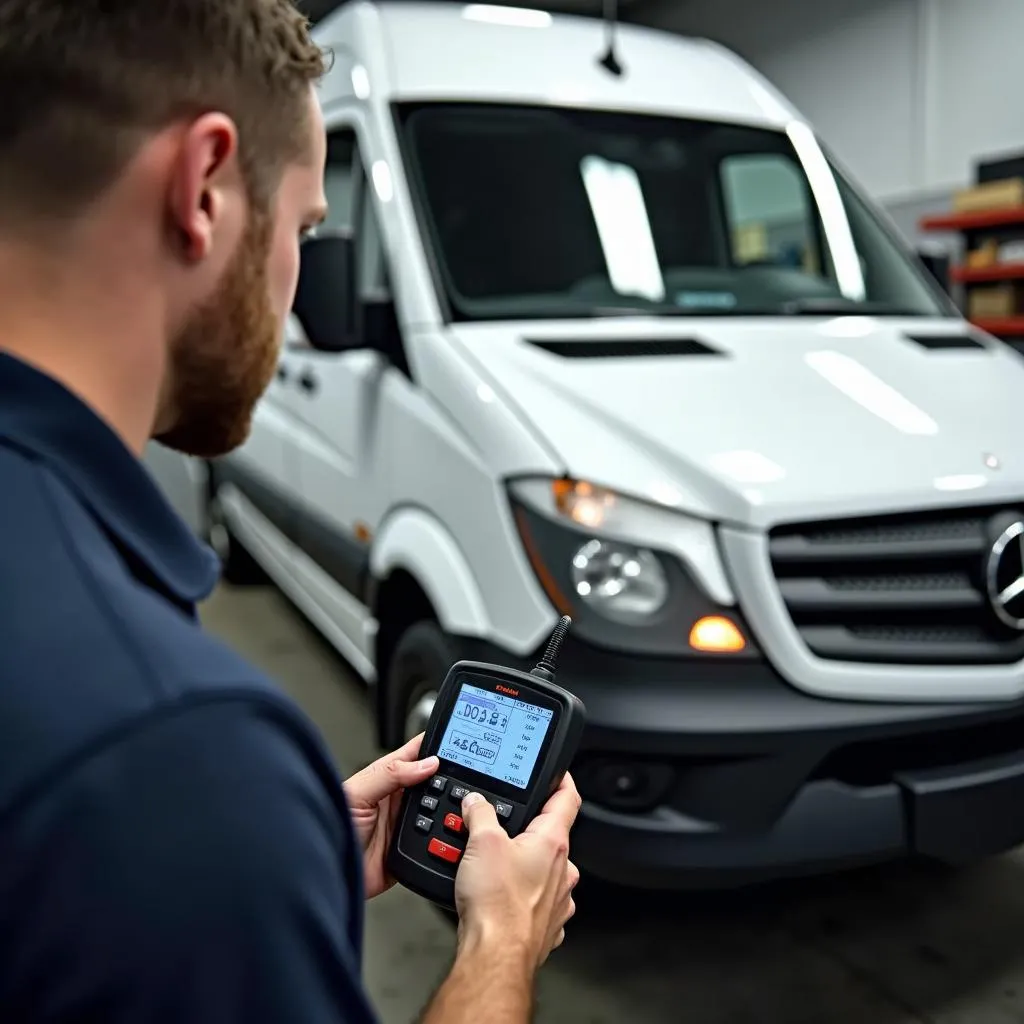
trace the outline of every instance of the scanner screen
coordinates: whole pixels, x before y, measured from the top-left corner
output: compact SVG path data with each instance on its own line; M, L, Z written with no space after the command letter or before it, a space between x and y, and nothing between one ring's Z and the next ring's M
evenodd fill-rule
M438 750L439 757L526 790L553 716L552 710L463 682Z

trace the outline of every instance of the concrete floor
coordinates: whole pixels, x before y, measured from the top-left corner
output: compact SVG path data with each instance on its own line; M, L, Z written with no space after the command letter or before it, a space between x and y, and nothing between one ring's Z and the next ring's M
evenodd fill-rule
M1007 1024L1024 1021L1024 852L961 873L903 867L743 894L691 896L624 892L583 885L578 894L580 909L563 948L551 958L540 979L538 1024L933 1024ZM278 679L320 726L344 774L377 757L365 692L330 650L274 589L220 590L203 609L208 626ZM446 970L454 947L453 926L427 903L398 888L370 904L367 925L366 981L384 1024L412 1024Z

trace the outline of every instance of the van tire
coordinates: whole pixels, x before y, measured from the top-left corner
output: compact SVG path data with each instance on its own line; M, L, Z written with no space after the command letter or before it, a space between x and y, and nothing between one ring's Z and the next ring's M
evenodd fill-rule
M391 657L387 680L387 729L388 745L395 749L416 734L406 735L408 723L416 706L432 693L436 694L455 659L451 644L435 621L420 621L409 627L401 636Z
M221 564L221 578L223 582L239 587L246 587L267 584L268 578L264 571L231 531L215 491L210 497L207 507L207 542L219 557Z

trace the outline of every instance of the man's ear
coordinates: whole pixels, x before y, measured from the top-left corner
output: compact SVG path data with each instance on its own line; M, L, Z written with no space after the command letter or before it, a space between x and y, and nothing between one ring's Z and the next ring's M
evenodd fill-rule
M193 121L182 134L172 172L168 199L171 227L179 240L182 255L188 262L199 262L207 257L212 247L215 231L225 212L227 187L238 177L238 134L234 122L224 114L208 113Z

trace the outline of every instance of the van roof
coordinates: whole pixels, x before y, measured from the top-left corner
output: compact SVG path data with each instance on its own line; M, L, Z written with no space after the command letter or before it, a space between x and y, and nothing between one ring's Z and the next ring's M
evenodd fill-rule
M799 115L769 83L731 52L711 42L629 25L619 26L619 55L627 74L618 78L598 64L606 45L604 27L599 19L519 8L412 0L358 1L344 6L317 25L316 36L324 44L349 51L352 58L366 66L378 89L392 101L476 100L637 111L779 127Z

